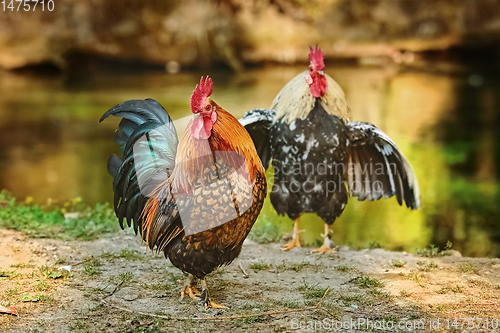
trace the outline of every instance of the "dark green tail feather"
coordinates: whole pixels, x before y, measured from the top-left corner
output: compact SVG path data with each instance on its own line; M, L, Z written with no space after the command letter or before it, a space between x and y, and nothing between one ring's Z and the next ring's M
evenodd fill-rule
M165 177L175 167L175 157L178 143L177 134L172 121L168 114L159 103L151 99L144 100L132 100L121 103L107 111L99 120L102 121L111 115L123 118L115 135L115 141L123 155L123 159L113 154L108 160L108 172L113 176L114 202L115 212L123 229L123 220L126 219L129 228L133 222L135 233L142 232L141 214L148 199L141 191L137 173L141 175L143 182L152 179L156 175L155 181L165 173ZM134 152L134 145L147 134L148 145L155 150L141 149ZM150 185L145 188L154 187L154 183ZM153 164L150 160L153 155Z

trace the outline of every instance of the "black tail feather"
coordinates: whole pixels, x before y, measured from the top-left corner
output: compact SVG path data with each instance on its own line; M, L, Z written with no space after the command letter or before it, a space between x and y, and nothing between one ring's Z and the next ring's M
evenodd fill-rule
M123 155L123 159L113 154L108 160L108 172L113 176L114 202L114 208L122 229L124 218L129 227L133 224L135 233L142 232L141 214L148 199L148 193L144 193L144 185L139 183L139 180L163 173L174 168L178 141L176 132L171 119L168 114L159 103L151 99L144 100L130 100L117 105L106 112L99 121L102 121L111 115L123 118L115 135L115 141Z

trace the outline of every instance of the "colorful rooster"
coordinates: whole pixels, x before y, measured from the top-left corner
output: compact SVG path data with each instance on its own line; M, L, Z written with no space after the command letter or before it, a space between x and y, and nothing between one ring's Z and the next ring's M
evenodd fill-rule
M262 207L267 188L263 167L250 136L238 120L210 99L213 88L212 78L202 79L191 96L191 108L194 116L179 143L173 121L159 103L151 99L127 101L112 108L102 116L101 121L112 115L123 118L116 133L115 140L123 154L123 159L115 155L111 155L108 162L108 171L113 176L114 202L115 211L122 227L125 218L130 228L132 220L135 229L152 250L162 251L172 264L192 276L185 284L181 296L186 294L195 299L199 299L207 307L222 307L210 300L205 276L221 265L231 263L240 253L242 246ZM201 279L202 291L198 298L195 286L196 278Z

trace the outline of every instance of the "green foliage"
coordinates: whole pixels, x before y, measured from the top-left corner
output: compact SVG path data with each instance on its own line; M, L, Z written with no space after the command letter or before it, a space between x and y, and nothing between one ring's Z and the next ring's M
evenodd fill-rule
M434 261L427 261L423 260L421 261L417 261L417 265L421 266L418 268L423 271L428 272L435 268L439 267L438 266Z
M354 268L350 266L346 265L338 265L334 267L337 270L343 272L347 272L353 270Z
M364 288L383 287L383 283L379 280L368 276L361 276L351 281L355 284L362 288Z
M469 262L467 262L460 264L459 267L460 270L465 273L470 272L474 272L472 273L478 274L479 270L476 266Z
M437 290L436 291L437 294L446 294L452 289L448 286L446 286L442 288Z
M58 278L62 277L66 278L72 276L72 273L65 270L63 270L59 271L55 266L46 266L44 265L39 268L41 275L45 277L46 278L58 279Z
M92 276L97 275L101 273L100 269L101 263L99 259L97 258L93 258L84 263L84 270L87 275Z
M0 227L25 232L31 237L42 238L55 238L85 240L91 240L96 239L103 234L115 232L119 230L119 225L112 209L108 203L104 204L98 204L94 207L87 206L76 199L71 203L67 203L64 208L54 207L42 207L38 205L32 205L28 203L17 203L15 198L5 190L0 193ZM69 211L78 212L77 216L65 217L64 213Z
M120 252L120 253L119 257L130 261L139 260L143 259L144 257L138 251L126 249L122 249Z
M33 290L38 291L46 291L51 288L50 287L47 283L45 279L41 280L37 283L33 285Z
M265 261L258 261L260 262L255 262L250 264L249 267L255 271L253 272L256 272L260 270L268 269L270 266L269 264L264 262Z
M308 284L306 280L304 278L303 283L303 285L298 288L298 290L304 292L306 297L309 298L320 298L324 295L327 288L320 287L319 285L315 284L314 285Z
M428 248L420 249L416 249L416 254L423 257L429 257L446 256L451 254L452 241L447 241L446 245L443 251L440 251L439 248L432 244Z
M15 288L11 288L6 290L4 293L5 297L8 299L14 296L18 295L18 290L16 286Z
M363 295L357 294L355 295L341 295L339 299L345 306L349 306L353 304L359 304L361 303L363 299Z
M280 241L282 235L279 226L274 222L263 217L261 217L255 224L249 234L248 238L251 240L261 244L276 242Z
M0 281L10 279L12 279L21 275L21 274L15 271L16 270L10 271L4 271L0 266Z
M401 290L400 292L400 296L403 297L408 297L412 295L414 293L410 292L406 291L408 290Z
M406 261L401 261L396 259L392 259L391 264L392 267L395 268L400 268L404 267L407 263Z
M134 276L132 272L124 272L119 274L119 279L124 282L129 282L133 280L134 278Z
M369 249L375 249L382 248L381 244L377 241L371 241L365 246Z

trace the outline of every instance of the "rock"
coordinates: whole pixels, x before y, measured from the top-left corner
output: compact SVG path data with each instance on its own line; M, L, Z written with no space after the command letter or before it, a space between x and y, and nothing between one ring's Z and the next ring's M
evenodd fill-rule
M453 250L449 250L448 254L450 255L448 256L455 257L462 257L461 253L459 251Z
M115 297L119 297L127 301L132 301L138 298L139 296L139 291L133 288L129 287L124 287L115 293Z

